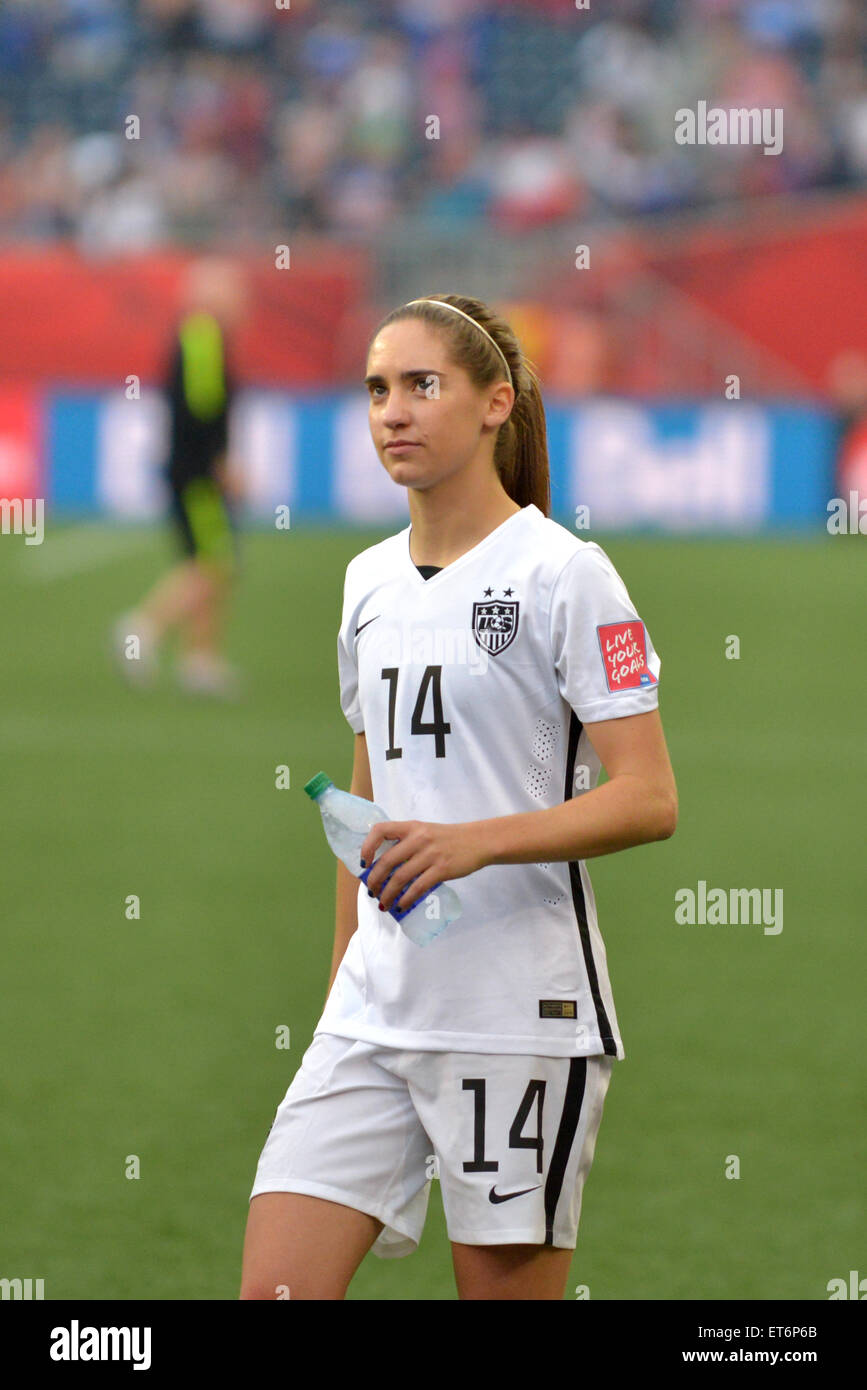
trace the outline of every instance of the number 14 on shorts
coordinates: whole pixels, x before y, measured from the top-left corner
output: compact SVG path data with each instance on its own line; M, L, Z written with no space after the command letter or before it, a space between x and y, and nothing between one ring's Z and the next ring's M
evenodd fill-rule
M543 1154L544 1144L542 1122L546 1083L544 1079L530 1079L508 1129L508 1135L503 1134L502 1138L510 1149L530 1149L535 1151L535 1172L541 1176L543 1169ZM486 1156L487 1082L482 1076L461 1079L462 1091L471 1093L473 1105L472 1122L472 1157L463 1159L462 1168L465 1173L497 1173L500 1167L499 1161ZM493 1184L488 1198L495 1205L536 1189L540 1184L501 1194ZM429 1161L427 1177L439 1178L439 1162L436 1155L432 1155ZM536 1133L523 1134L532 1110ZM491 1135L492 1144L500 1137Z
M513 1149L534 1149L536 1154L536 1172L541 1175L543 1168L543 1141L542 1121L546 1082L541 1079L530 1079L508 1131L508 1148ZM463 1172L498 1172L499 1161L486 1157L485 1149L486 1131L487 1088L486 1078L462 1078L462 1089L473 1093L474 1101L473 1132L473 1156L462 1164ZM505 1195L496 1192L496 1187L492 1186L489 1199L494 1203L505 1201L534 1189L530 1188ZM525 1135L522 1132L530 1116L531 1110L535 1110L535 1134Z
M602 1102L612 1062L610 1058L517 1056L463 1057L480 1065L453 1070L450 1091L457 1113L447 1131L451 1136L447 1151L440 1151L446 1170L452 1209L467 1203L466 1211L474 1213L466 1224L489 1231L526 1229L547 1243L564 1238L577 1224L582 1184L592 1159ZM480 1214L479 1197L491 1218L486 1228ZM493 1223L492 1206L504 1213Z

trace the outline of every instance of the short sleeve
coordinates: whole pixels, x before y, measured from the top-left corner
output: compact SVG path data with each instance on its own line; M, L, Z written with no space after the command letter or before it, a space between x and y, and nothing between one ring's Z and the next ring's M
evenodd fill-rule
M550 637L560 693L583 722L592 722L647 712L658 707L658 686L661 663L645 626L635 609L624 584L605 552L596 543L587 543L567 561L551 588Z
M355 733L364 732L358 692L358 675L355 651L354 617L355 607L350 598L350 587L349 569L347 569L344 585L343 609L337 644L338 670L341 708L348 722Z

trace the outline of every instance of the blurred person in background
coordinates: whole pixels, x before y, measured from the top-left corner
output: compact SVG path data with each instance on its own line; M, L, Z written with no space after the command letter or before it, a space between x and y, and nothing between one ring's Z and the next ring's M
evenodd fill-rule
M166 391L169 405L169 443L165 474L169 489L170 516L183 556L132 611L121 617L115 626L115 647L121 671L130 683L147 686L153 682L160 644L173 631L181 643L175 672L182 688L193 694L232 698L240 692L239 676L226 661L222 651L227 605L237 572L237 507L241 500L240 484L228 454L229 419L235 390L227 344L245 309L245 288L235 265L209 256L191 264L182 287L182 309L174 334ZM139 642L130 650L131 636Z
M836 472L836 484L839 496L847 500L851 491L857 493L860 498L867 499L867 355L855 350L848 350L838 354L830 364L828 375L829 387L833 405L836 409L839 430Z

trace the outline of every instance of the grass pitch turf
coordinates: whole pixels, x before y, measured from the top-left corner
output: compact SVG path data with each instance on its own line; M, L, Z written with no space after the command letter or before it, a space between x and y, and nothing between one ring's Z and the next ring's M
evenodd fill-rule
M44 1278L47 1299L235 1299L247 1203L260 1147L321 1011L332 946L335 866L302 784L320 768L348 786L353 736L339 709L335 649L345 562L387 531L250 534L229 644L250 685L237 707L191 702L165 681L148 694L121 686L107 658L107 631L160 572L170 551L159 533L95 526L50 527L41 548L0 537L4 632L0 711L4 828L0 1277ZM827 1299L827 1280L865 1269L864 832L867 755L864 543L858 538L702 540L602 537L662 655L661 709L680 791L680 824L673 839L590 863L627 1059L615 1065L584 1205L567 1297L586 1284L592 1299ZM421 1249L401 1262L366 1258L348 1297L381 1301L455 1298L444 1219L435 1182ZM784 889L784 930L770 936L759 926L676 925L674 893L703 879L711 887ZM291 790L275 790L277 765L290 766ZM140 920L125 918L127 895L140 896ZM289 1025L291 1050L275 1048L277 1026ZM728 636L740 637L740 659L725 658ZM140 1179L124 1176L129 1155L140 1159ZM740 1178L725 1178L728 1156L740 1159Z

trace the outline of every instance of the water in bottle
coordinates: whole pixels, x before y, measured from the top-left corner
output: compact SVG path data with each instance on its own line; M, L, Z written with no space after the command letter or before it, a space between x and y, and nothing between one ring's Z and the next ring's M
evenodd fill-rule
M360 862L361 846L373 824L391 819L384 810L372 802L337 788L327 775L320 772L305 785L304 790L319 806L327 840L334 853L355 876L366 882L374 863L362 870ZM459 897L449 884L441 883L434 886L423 899L403 911L393 905L389 910L409 939L419 946L428 944L461 914ZM373 862L383 853L398 841L384 840L378 849Z

